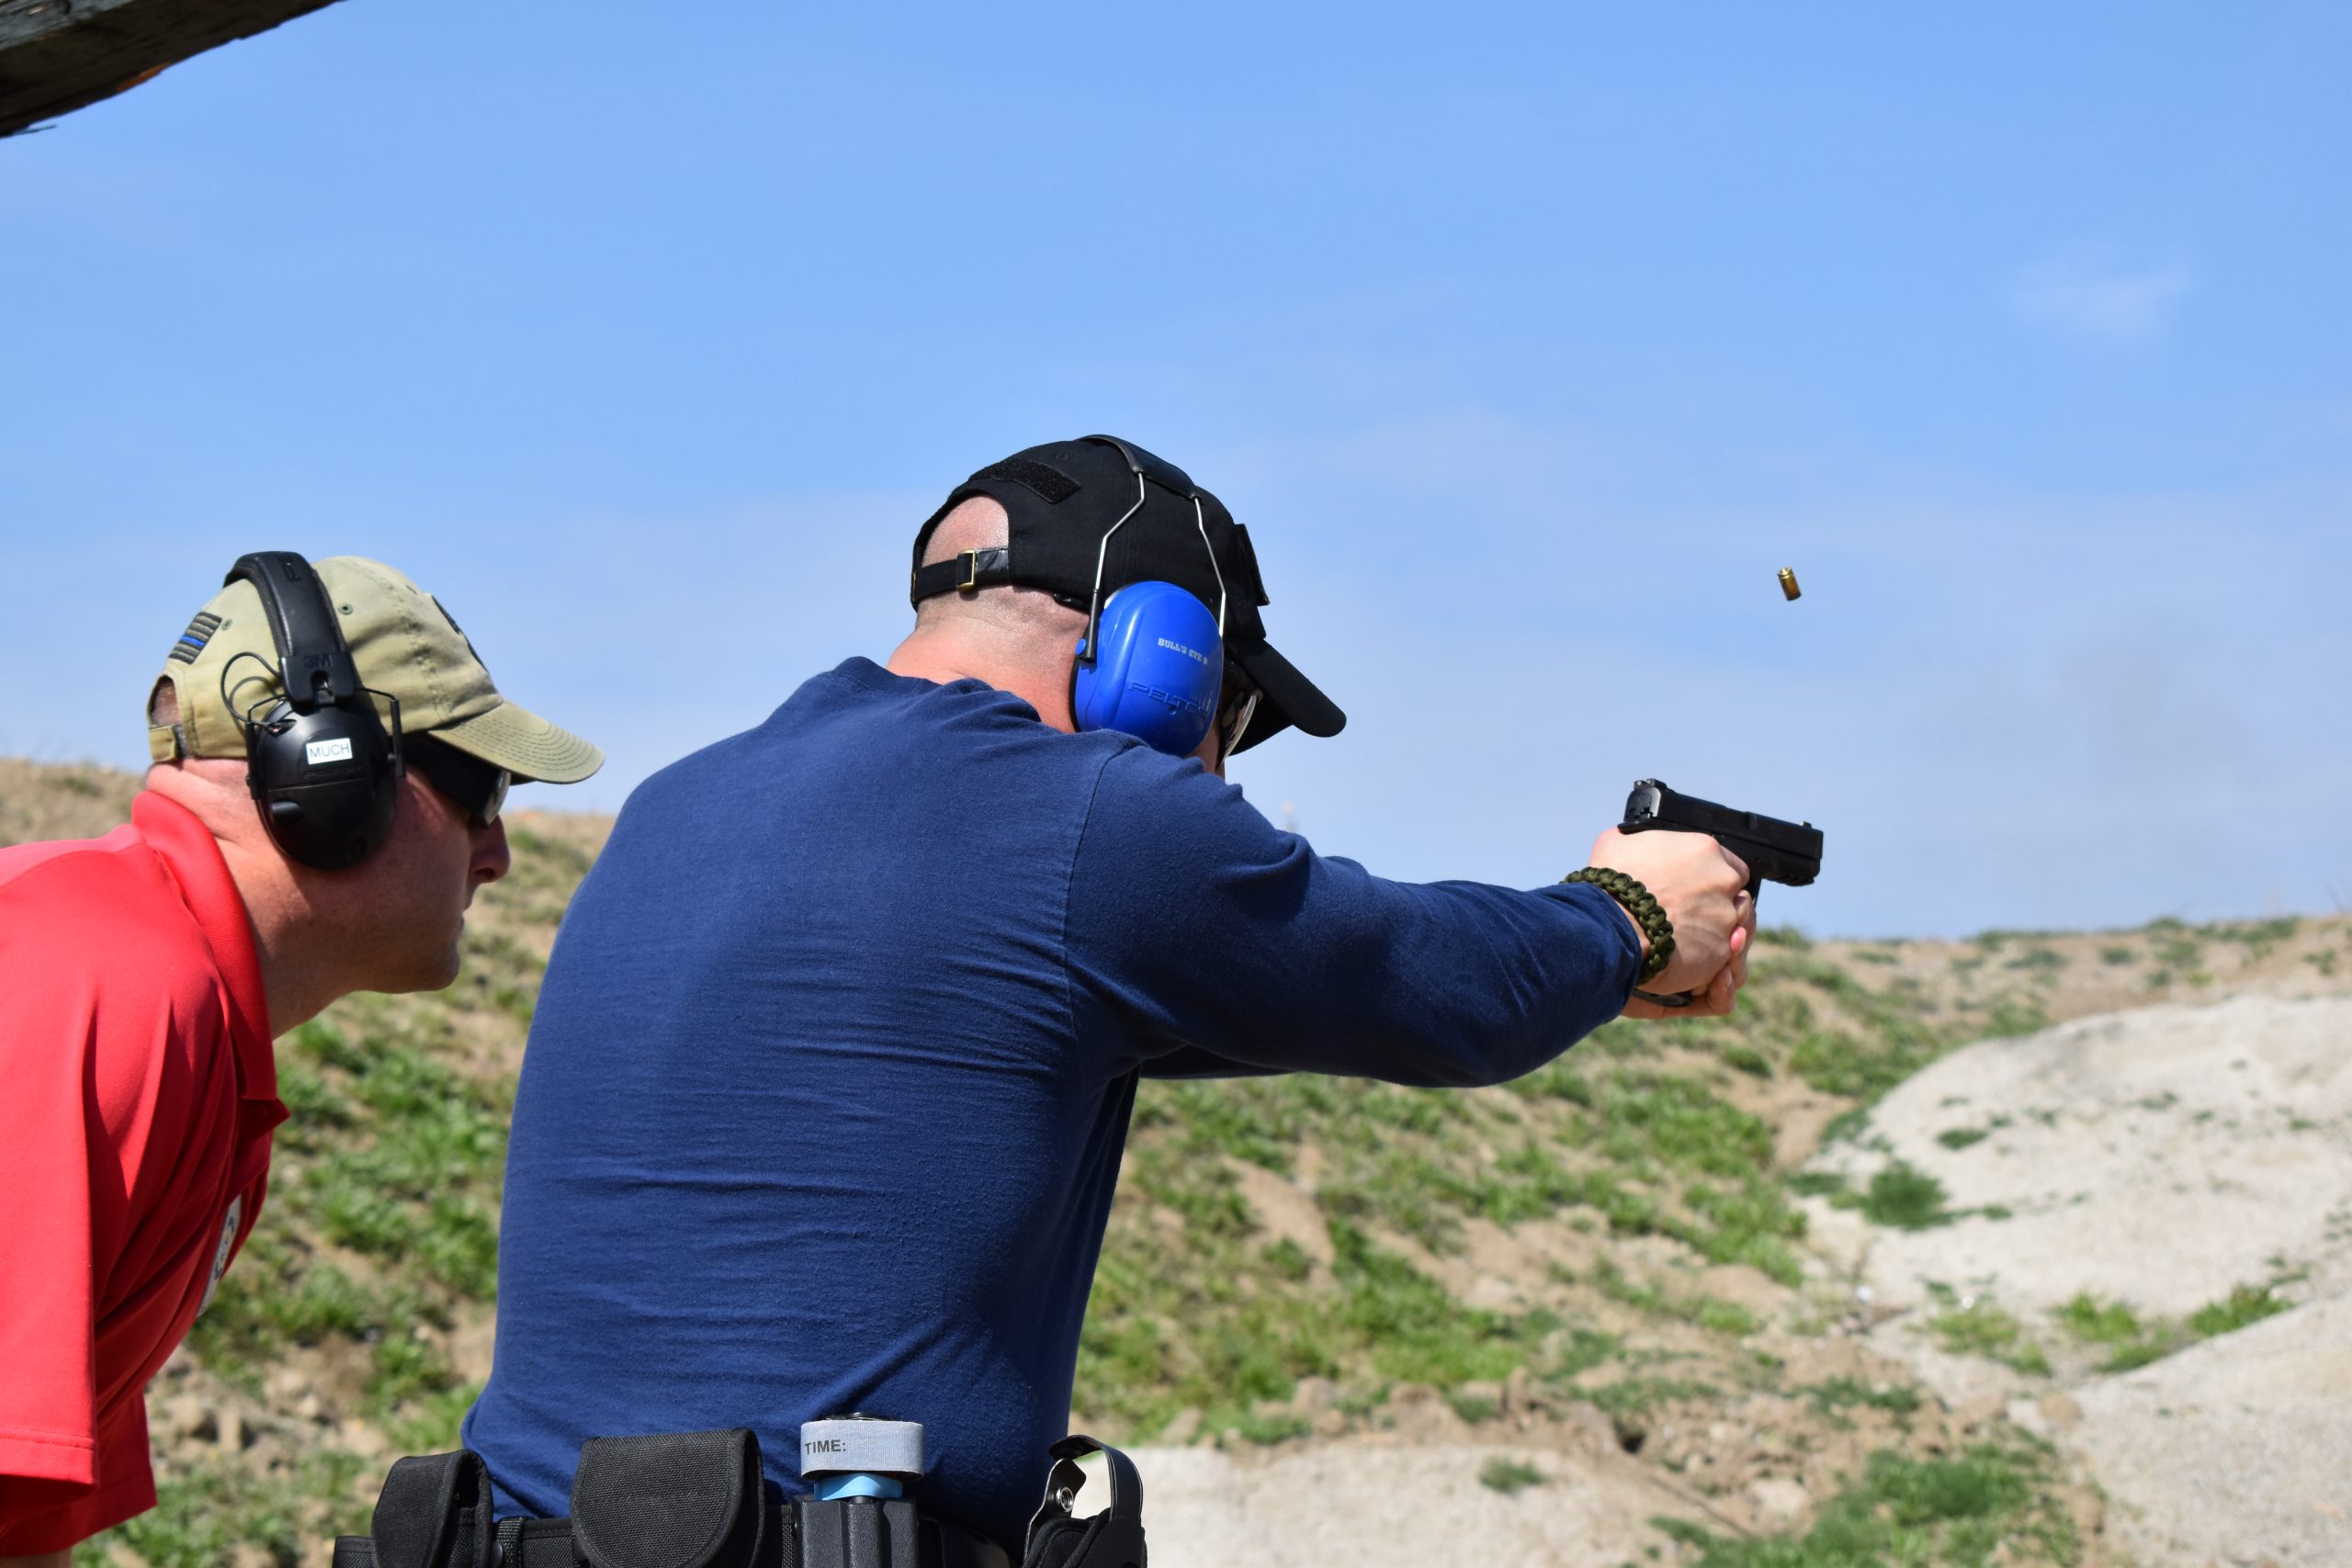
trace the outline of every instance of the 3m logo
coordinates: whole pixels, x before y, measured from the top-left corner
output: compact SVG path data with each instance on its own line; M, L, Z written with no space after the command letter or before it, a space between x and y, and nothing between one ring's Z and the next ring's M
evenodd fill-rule
M334 761L350 761L354 758L353 743L348 738L307 743L305 750L307 765L314 766Z

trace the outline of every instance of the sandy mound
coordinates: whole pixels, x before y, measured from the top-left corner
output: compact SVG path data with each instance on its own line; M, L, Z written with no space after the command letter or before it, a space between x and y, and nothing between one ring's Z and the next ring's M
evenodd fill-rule
M1603 1479L1569 1454L1474 1444L1393 1446L1345 1439L1313 1447L1253 1453L1203 1449L1144 1449L1134 1455L1146 1479L1146 1516L1154 1568L1319 1568L1344 1562L1364 1568L1419 1568L1444 1563L1604 1563L1639 1558L1658 1538L1644 1522L1653 1513L1687 1511L1645 1487ZM1481 1471L1498 1461L1528 1464L1544 1479L1507 1495L1481 1483Z
M2267 1560L2285 1568L2352 1563L2352 1297L2318 1302L2078 1393L2084 1420L2064 1440L2092 1463L2114 1505L2109 1522L2120 1543L2147 1563L2253 1563Z
M1895 1160L1937 1178L1953 1211L1992 1211L1912 1231L1860 1226L1852 1213L1821 1209L1823 1236L1853 1236L1847 1260L1887 1318L1871 1337L1876 1348L1907 1361L1947 1399L2018 1394L2009 1411L2086 1461L2112 1501L2119 1542L2148 1564L2352 1564L2352 999L2243 997L2207 1008L2164 1007L2078 1021L2026 1038L1981 1042L1939 1061L1885 1098L1860 1137L1823 1156L1858 1189ZM2177 1324L2240 1287L2267 1287L2301 1306L2127 1372L2099 1376L2091 1370L2107 1349L2070 1334L2057 1310L2080 1293L2127 1304L2178 1343L2193 1337ZM1981 1296L2017 1316L2024 1336L2049 1346L2071 1396L2007 1358L1954 1353L1932 1333L1932 1320Z
M1929 1282L1995 1296L2011 1311L2053 1308L2083 1291L2161 1315L2183 1316L2244 1285L2258 1285L2297 1269L2310 1270L2311 1294L2335 1294L2352 1276L2352 999L2242 997L2208 1008L2169 1006L2083 1020L2020 1039L1985 1041L1946 1056L1890 1094L1871 1115L1871 1136L1830 1154L1860 1184L1890 1156L1940 1179L1954 1211L1996 1210L1928 1229L1876 1232L1862 1267L1865 1280L1889 1305L1920 1301Z

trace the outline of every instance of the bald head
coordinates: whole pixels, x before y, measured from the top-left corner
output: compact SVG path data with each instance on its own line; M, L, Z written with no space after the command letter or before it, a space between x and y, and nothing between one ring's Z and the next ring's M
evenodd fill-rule
M938 637L986 646L998 658L1013 658L1025 666L1039 662L1066 664L1085 626L1084 613L1066 608L1045 591L1012 585L996 585L969 592L937 594L919 604L913 639ZM923 553L924 566L948 560L970 550L1005 547L1009 537L1009 518L1001 504L990 497L976 496L958 503L935 527Z
M1012 585L994 585L975 590L937 594L918 604L915 627L890 658L888 667L895 672L940 682L973 678L1023 697L1055 728L1071 729L1069 690L1076 647L1085 629L1086 615L1061 605L1047 592ZM967 550L1004 547L1009 541L1009 516L1001 502L980 495L962 502L939 521L926 544L922 562L926 566L951 559Z
M1076 728L1070 700L1077 647L1087 631L1087 613L1060 604L1049 592L1013 585L996 585L935 595L918 604L915 628L890 657L887 666L893 673L942 682L972 678L1028 701L1044 723L1066 732ZM968 550L1003 547L1009 542L1009 517L1001 503L985 495L964 500L941 519L925 546L922 566L946 561ZM1222 752L1213 726L1197 754L1206 767L1223 776Z

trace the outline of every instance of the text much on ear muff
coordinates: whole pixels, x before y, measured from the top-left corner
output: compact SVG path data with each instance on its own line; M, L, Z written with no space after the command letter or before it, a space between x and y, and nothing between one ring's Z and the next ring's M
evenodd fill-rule
M1072 713L1079 731L1111 729L1132 735L1161 752L1182 757L1196 751L1214 720L1224 669L1222 642L1214 613L1189 591L1166 581L1141 581L1120 588L1103 605L1093 651L1081 641L1073 682Z

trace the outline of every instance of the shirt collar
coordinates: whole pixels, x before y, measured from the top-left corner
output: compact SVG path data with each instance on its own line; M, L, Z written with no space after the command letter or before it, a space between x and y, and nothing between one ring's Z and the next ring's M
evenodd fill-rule
M212 952L226 986L238 1058L242 1097L248 1100L277 1100L275 1059L265 994L246 908L210 830L188 809L152 791L143 791L133 799L132 822L141 840L162 859Z

